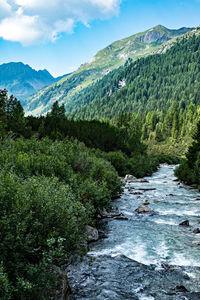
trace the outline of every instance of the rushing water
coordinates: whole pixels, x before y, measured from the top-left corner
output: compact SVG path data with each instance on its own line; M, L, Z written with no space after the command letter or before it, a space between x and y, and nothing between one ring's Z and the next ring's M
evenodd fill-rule
M104 219L101 223L101 228L107 236L90 245L90 250L85 259L68 268L67 272L73 293L71 299L103 300L107 299L116 300L121 299L156 300L200 299L200 246L194 246L193 241L200 241L200 234L193 233L194 228L198 228L198 224L200 220L200 195L198 191L183 185L176 181L174 175L174 166L163 165L152 177L146 177L149 183L131 183L127 184L121 197L114 203L129 220ZM134 211L145 200L149 200L151 208L157 213L151 216L138 214ZM179 226L179 223L187 219L190 223L190 227ZM153 188L154 190L143 190Z

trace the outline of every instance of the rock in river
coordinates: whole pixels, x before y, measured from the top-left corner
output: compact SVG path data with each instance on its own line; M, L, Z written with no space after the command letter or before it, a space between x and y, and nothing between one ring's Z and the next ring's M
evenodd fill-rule
M138 178L137 182L142 183L149 183L149 181L143 178L139 179Z
M150 204L148 200L146 199L142 201L142 205L145 205L146 206Z
M93 242L98 240L99 238L98 230L97 229L92 227L88 225L86 226L85 227L85 231L87 235L87 241L89 242Z
M176 286L175 290L179 292L184 292L182 293L187 292L189 291L184 287L186 286L181 285L180 286Z
M135 211L136 212L139 214L149 213L154 214L155 212L147 205L142 206L142 205L138 207Z
M125 220L123 221L128 220L128 218L122 215L123 216L118 216L113 219L118 220Z
M139 178L139 179L132 175L126 175L124 181L128 183L134 182L143 183L149 183L149 181L143 178Z
M200 240L196 240L198 241L193 241L192 244L194 246L200 246Z
M190 226L189 221L190 220L186 220L182 222L178 225L181 226L189 227Z
M131 182L137 181L137 178L135 176L131 175L126 175L124 180L126 181L124 182L130 182L133 181Z
M121 212L116 208L112 208L109 212L104 208L105 209L98 209L99 214L101 218L112 218L120 216L123 216Z

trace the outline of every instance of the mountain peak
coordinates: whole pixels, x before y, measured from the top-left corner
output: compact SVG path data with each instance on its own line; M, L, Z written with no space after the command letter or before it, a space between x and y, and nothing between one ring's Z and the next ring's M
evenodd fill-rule
M155 26L151 29L162 29L166 30L167 28L164 26L160 24L159 24Z
M23 100L36 92L44 87L49 85L55 82L56 80L47 70L37 71L32 68L27 64L20 62L12 62L8 63L0 64L0 89L6 88L10 94L14 94L23 104Z

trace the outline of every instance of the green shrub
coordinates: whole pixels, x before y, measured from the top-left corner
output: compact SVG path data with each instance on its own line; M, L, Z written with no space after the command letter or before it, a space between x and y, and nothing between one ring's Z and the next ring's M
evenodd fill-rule
M106 159L96 157L95 153L77 141L67 140L63 142L53 142L47 138L41 141L19 139L15 141L8 139L0 145L0 236L0 299L48 299L41 291L47 289L55 280L48 272L48 266L52 264L58 265L66 261L71 254L78 251L85 238L84 227L92 222L98 207L108 207L113 196L119 195L121 188L121 183L113 166Z
M128 173L129 169L128 164L128 158L125 154L120 151L116 151L118 152L109 152L106 156L106 157L112 164L118 172L120 176L124 176Z

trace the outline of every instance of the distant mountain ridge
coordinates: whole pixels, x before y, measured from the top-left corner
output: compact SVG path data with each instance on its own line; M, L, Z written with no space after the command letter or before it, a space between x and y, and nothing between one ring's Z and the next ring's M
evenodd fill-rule
M154 49L157 53L157 46L161 52L164 48L158 47L165 43L172 39L182 35L193 29L194 28L188 28L184 27L179 29L169 29L161 25L157 25L157 26L145 31L131 36L115 42L110 45L97 53L97 55L89 62L84 65L79 69L85 69L89 66L94 69L98 66L98 62L100 63L100 67L109 67L112 69L116 68L121 65L129 58L133 59L145 56L154 53Z
M12 62L8 63L0 64L0 90L5 88L12 94L16 97L24 104L24 99L34 94L38 91L46 86L50 85L58 80L63 77L55 78L45 69L37 71L32 68L28 65L21 62Z
M182 28L175 30L168 29L161 25L159 25L144 32L136 34L124 39L117 41L100 51L87 63L80 66L80 68L69 76L50 86L45 88L32 97L26 99L25 110L27 114L31 114L38 115L47 113L51 108L53 102L57 101L61 104L64 103L66 110L70 112L79 108L79 94L83 92L88 88L104 77L107 74L125 64L128 59L135 61L139 58L158 53L165 53L179 37L193 29L191 28Z

